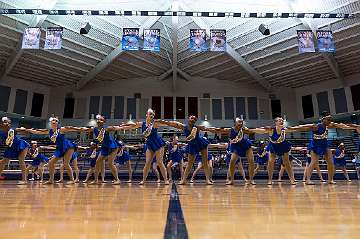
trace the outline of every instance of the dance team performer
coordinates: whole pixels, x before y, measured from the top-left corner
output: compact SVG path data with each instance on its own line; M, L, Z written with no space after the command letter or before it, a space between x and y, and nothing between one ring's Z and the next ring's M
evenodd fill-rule
M247 180L244 168L242 162L241 158L239 157L235 163L235 171L236 169L237 168L245 183L246 184L248 184L248 180ZM231 160L232 153L231 150L231 144L229 143L227 143L225 144L226 154L225 158L226 164L228 168L229 170ZM230 180L230 174L229 176L230 171L228 170L227 171L227 178L226 185L231 185Z
M3 158L0 162L0 176L6 165L9 163L10 159L15 159L19 160L20 167L22 172L22 181L19 181L18 184L26 184L27 180L26 168L25 159L30 145L18 135L18 132L23 132L23 128L12 128L10 118L6 117L2 117L0 124L0 140L5 144L6 148L4 153Z
M88 148L89 147L77 146L76 150L74 152L71 157L70 163L73 167L74 169L75 177L74 182L79 184L80 180L79 178L80 170L78 166L78 159L80 155L78 151L83 150L87 150ZM64 164L62 163L59 170L60 170L60 179L56 182L59 183L63 182L64 168ZM104 178L103 181L104 183ZM102 175L104 175L103 173Z
M335 151L334 149L333 152L333 162L335 167L334 174L336 173L336 169L338 168L342 170L344 175L348 182L352 182L351 181L348 175L346 168L345 150L345 146L344 143L340 143Z
M90 167L87 173L86 179L82 182L84 183L88 183L90 178L93 173L94 176L94 181L96 176L95 173L95 171L96 161L99 155L98 146L95 142L92 141L86 150L85 156L90 162ZM103 167L102 174L103 180L104 182L105 175L105 171Z
M311 162L307 170L306 184L311 185L315 185L311 180L311 176L314 169L316 164L318 164L319 158L323 157L327 163L328 177L328 184L335 184L335 181L333 180L334 172L334 167L331 150L329 147L328 136L328 128L350 129L347 125L332 122L332 116L326 111L321 113L321 116L318 123L305 125L301 125L296 127L298 131L312 131L312 138L310 141L308 148L310 152L311 156Z
M94 137L94 142L101 145L100 152L96 161L95 170L95 180L91 183L98 183L98 177L101 170L101 165L103 161L107 159L109 167L111 171L114 178L112 182L113 185L120 184L120 180L119 180L117 168L115 164L115 160L119 149L119 145L110 133L117 131L130 129L130 127L125 125L117 126L107 126L105 117L101 115L96 115L96 126L91 128L83 127L76 129L81 132L85 132L89 133L92 132Z
M131 149L136 149L136 147L134 146L125 145L121 140L118 140L117 142L119 146L119 150L117 155L116 162L118 166L122 165L126 165L128 172L129 177L127 183L131 183L132 181L132 177L133 171L131 165L131 157L128 150Z
M168 150L169 160L167 164L167 169L169 180L172 181L172 166L177 163L180 165L180 172L181 178L183 175L183 171L184 173L183 166L183 154L181 148L181 146L185 146L184 145L178 142L178 136L173 136L172 141L167 143L168 147Z
M30 165L27 166L26 171L27 176L30 170L31 170L33 175L32 178L33 181L34 179L34 173L38 175L39 176L38 171L40 174L40 182L43 182L43 176L45 165L47 165L49 161L49 158L39 152L40 149L47 149L47 147L45 146L38 146L38 145L37 141L31 141L31 147L28 152L30 159L32 160Z
M275 120L275 125L271 127L266 127L251 129L249 131L260 134L269 134L269 143L267 147L269 152L268 173L268 185L272 185L273 171L276 157L282 157L283 163L288 174L290 179L290 183L294 185L296 184L289 158L289 153L291 149L291 145L286 139L286 133L291 132L295 132L299 130L295 127L285 127L284 123L284 119L278 116Z
M358 179L360 179L360 138L359 136L358 142L358 152L354 159L355 167L357 174ZM360 137L360 125L354 124L347 124L347 129L352 129L357 131L357 132Z
M148 109L146 116L145 122L139 122L128 124L129 129L134 129L141 128L142 133L146 140L145 142L146 146L146 152L145 154L146 158L146 162L143 171L143 180L138 184L142 185L145 183L151 166L153 158L156 157L156 162L160 169L162 175L164 179L164 182L167 186L169 183L167 176L166 168L163 162L164 151L165 141L159 136L158 131L158 127L165 125L158 121L154 121L155 113L152 109Z
M235 171L235 165L239 157L246 157L248 161L249 167L249 180L250 184L254 185L256 184L253 179L255 170L254 157L251 141L248 138L247 134L251 133L253 132L244 125L244 120L240 118L235 118L234 122L234 126L232 128L216 129L214 130L222 134L228 134L230 137L230 141L231 159L229 168L229 172L230 180L226 184L233 184Z
M311 162L311 154L307 147L305 148L303 148L302 151L305 155L305 164L303 176L302 182L306 182L307 172L308 169ZM316 163L314 167L317 172L318 176L319 177L321 182L325 183L326 181L323 179L319 164L319 162Z
M193 165L195 161L196 154L201 154L203 167L204 167L206 179L206 184L211 185L213 184L210 179L210 171L208 163L208 149L209 141L205 138L200 136L200 131L204 131L215 132L211 128L207 128L203 126L196 126L197 116L191 115L188 119L187 123L185 124L175 121L170 121L160 120L158 121L167 126L182 130L186 138L187 145L186 149L188 156L188 162L182 178L178 185L183 185L187 183L187 179Z
M279 157L277 161L275 161L279 164L280 168L278 178L278 182L282 182L282 177L284 173L285 169L285 166L283 162L282 157ZM296 180L294 175L294 171L292 167L292 163L294 159L295 160L294 156L290 153L292 152L290 150L289 156L290 166L292 170L291 170L293 174L292 176L295 180L296 183L298 181ZM289 178L291 178L290 176Z
M195 158L195 162L197 163L197 166L192 175L190 181L190 183L194 183L194 179L197 174L203 167L202 162L202 158L200 154L197 154ZM208 153L208 157L207 158L209 166L210 174L210 180L213 184L212 176L213 172L213 159L214 159L212 154L210 153Z
M264 168L264 170L268 168L268 163L269 157L268 152L266 149L266 144L264 141L260 141L260 144L257 150L256 159L256 165L254 173L254 175L256 175L258 171L262 168Z
M66 126L61 128L58 117L49 117L50 125L50 129L32 129L20 128L24 131L32 134L43 135L48 135L52 143L56 145L55 151L53 155L49 161L49 181L44 183L48 183L53 184L54 182L55 164L59 159L64 158L64 166L70 178L70 183L75 183L74 181L73 172L70 163L71 158L77 146L76 144L69 140L65 137L65 133L71 132L75 132L78 130L76 127Z

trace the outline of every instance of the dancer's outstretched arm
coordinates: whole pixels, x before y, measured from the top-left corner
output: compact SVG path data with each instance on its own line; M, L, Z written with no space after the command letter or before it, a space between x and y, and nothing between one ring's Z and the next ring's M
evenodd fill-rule
M261 134L267 134L271 133L272 128L270 127L261 127L259 128L247 128L247 131L252 133Z
M177 121L172 121L160 120L156 120L155 123L159 124L161 126L167 126L178 129L183 130L184 130L184 124Z
M34 128L29 129L27 128L21 127L16 129L23 132L25 132L36 135L45 135L49 134L49 130L47 129L32 129Z

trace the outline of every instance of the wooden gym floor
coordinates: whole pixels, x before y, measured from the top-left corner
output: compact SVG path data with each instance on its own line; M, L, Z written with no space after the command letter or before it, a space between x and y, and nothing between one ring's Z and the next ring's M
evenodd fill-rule
M339 181L337 185L320 184L313 186L305 186L300 182L295 188L286 182L280 184L276 183L272 186L267 186L263 180L255 186L238 184L234 186L225 186L221 181L212 186L207 186L200 182L193 185L183 186L165 186L150 182L144 186L139 186L135 183L129 185L124 183L119 186L105 185L68 185L64 184L40 185L36 182L28 185L16 185L16 181L0 181L0 235L4 238L38 239L65 238L81 239L100 238L254 238L360 238L360 184L357 180L350 183Z

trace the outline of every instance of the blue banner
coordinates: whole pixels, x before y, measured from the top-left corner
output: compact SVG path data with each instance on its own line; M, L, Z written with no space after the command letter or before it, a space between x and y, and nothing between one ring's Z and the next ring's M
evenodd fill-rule
M334 53L336 51L335 44L333 37L332 31L324 30L320 30L316 31L319 52L330 52Z
M208 50L208 46L206 40L206 33L205 29L190 29L190 36L189 47L191 51L206 51Z
M134 51L139 50L139 28L125 28L123 29L122 44L122 50L129 51Z
M144 29L143 37L144 35L144 41L143 50L148 51L160 51L160 29Z
M222 30L212 29L210 31L210 51L226 51L226 30Z

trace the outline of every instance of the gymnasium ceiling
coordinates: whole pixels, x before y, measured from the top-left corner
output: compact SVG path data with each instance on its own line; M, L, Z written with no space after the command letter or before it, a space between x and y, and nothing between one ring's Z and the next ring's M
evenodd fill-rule
M178 72L180 80L189 80L196 76L243 83L252 86L262 86L270 90L282 86L295 88L330 79L342 81L346 76L360 72L360 40L360 18L346 19L270 19L178 17L178 24L171 17L111 16L60 16L2 15L0 19L0 81L9 76L39 83L54 87L68 85L73 85L80 89L88 84L99 81L120 81L124 79L157 77L158 81L172 78L173 71ZM85 1L75 0L0 0L0 8L78 9L95 10L157 10L211 11L270 12L313 12L360 13L360 0L256 0L180 0L176 3L170 0L89 0ZM159 53L139 51L135 52L124 52L119 49L123 27L156 28L161 29L161 49ZM64 27L63 44L62 50L21 50L22 31L28 26L38 26L44 29L51 26L60 26ZM337 52L333 55L318 53L298 54L296 31L301 29L329 29L333 31L336 42ZM217 29L227 29L227 53L209 52L195 53L188 49L189 30L194 28ZM257 29L261 23L267 23L272 34L264 37ZM80 35L79 30L83 23L89 21L92 27L88 35ZM172 47L177 40L177 47ZM41 34L43 42L45 34ZM177 58L176 64L171 63Z

